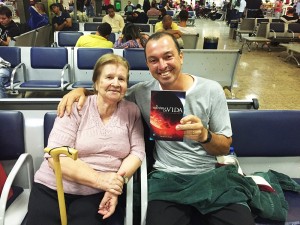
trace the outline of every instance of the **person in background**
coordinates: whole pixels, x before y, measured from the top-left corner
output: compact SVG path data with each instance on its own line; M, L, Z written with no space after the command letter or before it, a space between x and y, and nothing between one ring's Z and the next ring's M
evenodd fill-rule
M279 19L281 16L283 4L283 0L276 0L274 7L274 10L275 18Z
M69 13L65 11L62 11L60 7L61 7L60 4L54 3L50 5L50 10L54 13L54 17L52 19L52 25L54 30L57 31L69 31L73 30L72 27L72 20Z
M294 23L298 22L299 18L299 17L295 12L295 8L289 8L287 11L286 15L281 16L280 19L282 21L286 23Z
M88 20L89 20L87 15L84 9L84 1L82 0L78 0L76 1L77 7L77 20L80 22L88 22ZM75 19L75 15L73 10L70 14L71 17L74 22Z
M56 148L62 146L68 146L78 150L78 159L74 160L68 157L61 156L60 159L66 204L68 225L105 225L106 221L115 217L119 221L124 218L121 207L118 203L118 198L122 194L124 184L140 166L145 154L145 147L142 122L139 108L134 103L123 99L126 92L129 75L129 64L123 57L113 54L106 54L99 59L95 65L92 79L94 84L94 95L89 96L82 109L78 110L74 104L71 116L57 117L48 140L47 148ZM49 154L45 154L43 162L34 177L34 182L29 201L27 219L27 224L34 225L49 225L60 224L60 216L58 207L56 187L56 180L54 172L53 160Z
M108 23L104 22L99 25L97 29L96 34L87 34L80 37L77 42L75 47L84 47L103 48L113 48L113 44L112 42L108 40L109 36L111 33L112 29L110 25Z
M236 0L235 6L236 14L237 15L236 18L237 20L241 21L241 19L242 19L245 12L246 5L246 1L244 0ZM237 3L238 1L238 5Z
M159 9L160 13L160 15L158 17L158 21L162 21L163 17L168 14L167 13L167 12L165 8L163 7Z
M124 20L122 16L118 14L115 13L115 9L113 5L109 4L107 7L107 11L108 15L105 15L102 20L102 22L106 22L110 24L112 28L112 32L115 33L122 32L123 29L125 24L124 25Z
M49 24L49 19L47 14L46 13L44 4L40 2L36 2L34 6L30 6L29 9L30 17L28 22L28 26L29 26L31 30L33 30L35 29Z
M161 14L160 10L158 10L156 6L156 2L152 2L151 5L150 9L147 11L147 16L150 17L150 16L152 17L157 16L157 17Z
M147 24L148 22L148 17L146 13L137 11L133 11L135 12L132 12L132 14L127 16L126 20L127 22L136 23Z
M132 11L133 13L134 7L131 2L132 1L128 1L128 3L125 7L124 9L125 13L125 15L131 15Z
M262 8L261 10L263 3L262 5L262 0L246 0L247 18L261 18L263 17L262 12Z
M150 1L148 0L144 0L143 5L143 9L146 14L147 14L147 13L150 8Z
M0 9L0 46L8 46L13 37L17 36L21 34L20 30L16 23L12 20L12 14L11 10L7 7L5 6L1 6Z
M178 27L181 33L182 32L184 34L196 34L198 33L194 27L188 27L187 25L187 21L189 17L189 13L185 10L184 10L180 11L180 12L178 16L179 20Z
M135 11L142 13L142 12L145 13L145 12L142 8L140 4L137 4L136 7Z
M124 28L121 35L120 36L116 41L114 45L114 48L144 48L147 40L149 37L148 35L140 33L139 28L132 23L127 23Z
M178 25L174 22L173 21L172 17L169 15L165 15L162 20L161 22L157 22L155 25L155 33L158 32L166 32L172 34L177 40L181 48L182 46L183 48L183 41L181 37L182 36L182 32L179 30Z
M85 3L86 11L86 15L89 17L94 17L95 13L94 15L94 10L93 3L94 5L94 0L85 0L84 5Z

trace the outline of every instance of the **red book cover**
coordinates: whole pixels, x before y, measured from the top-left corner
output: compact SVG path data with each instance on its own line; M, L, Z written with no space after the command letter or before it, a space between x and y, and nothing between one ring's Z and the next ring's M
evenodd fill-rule
M180 122L184 114L184 107L185 97L186 93L182 91L151 91L151 97L150 120L150 139L154 140L177 141L183 141L183 131L177 131L175 128Z

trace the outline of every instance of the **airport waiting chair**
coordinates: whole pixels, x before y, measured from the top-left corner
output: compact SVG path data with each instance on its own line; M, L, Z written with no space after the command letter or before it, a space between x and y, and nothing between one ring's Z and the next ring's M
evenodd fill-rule
M133 177L129 181L126 186L126 206L125 219L124 224L127 225L132 225L133 223L133 203L134 205L133 198L133 181L136 177L141 187L141 221L140 225L145 225L146 213L148 200L147 183L147 172L146 157L145 160L143 160L142 164L138 172L135 173ZM44 119L44 143L45 147L47 146L48 138L49 135L52 129L55 119L57 116L55 112L49 112L45 114ZM107 224L110 225L114 225L113 221L112 224Z
M183 34L181 37L183 41L184 45L184 49L197 49L198 42L199 38L199 33L195 34Z
M5 84L6 89L9 90L13 90L14 87L20 82L18 79L18 75L19 73L24 75L26 71L26 65L22 62L21 57L21 49L20 47L6 46L1 46L0 49L0 57L7 61L11 63L10 71L11 69L11 77L10 81Z
M69 49L61 47L56 48L50 47L30 47L30 66L27 67L27 72L22 79L25 80L18 85L14 87L14 90L18 90L18 91L23 93L23 97L26 91L64 91L68 85L70 81L71 69L70 62Z
M53 35L55 35L54 42L54 47L73 47L76 45L77 41L83 34L83 32L73 31L58 31Z
M142 32L153 33L153 26L150 24L145 24L135 23L134 25L138 27L139 27L140 31Z
M36 37L34 45L34 47L49 47L50 45L50 36L52 28L53 27L49 24L36 29L37 33L36 32Z
M22 46L33 47L36 39L36 30L32 30L17 36L13 37L10 42L9 45L10 46Z
M146 62L144 51L144 49L132 48L128 48L123 50L123 57L128 61L130 66L129 77L129 87L139 82L145 81L153 79L152 75L150 73L147 65Z
M84 30L85 31L97 31L98 26L102 23L98 22L86 22L83 24Z
M34 173L32 155L25 153L24 130L24 118L22 113L18 111L0 111L0 144L1 148L0 155L0 159L8 173L1 195L0 204L0 225L20 225L26 216L29 197L32 186ZM13 194L11 198L8 198L11 189L13 190ZM9 136L13 138L8 138Z
M237 36L238 36L240 41L242 41L242 36L243 34L247 34L249 35L250 33L250 36L254 34L253 33L255 29L255 19L253 18L244 18L240 24L239 28L236 31Z
M75 47L74 50L74 74L73 72L74 77L72 78L73 82L73 83L66 89L71 90L75 88L82 87L91 90L93 89L93 85L92 78L94 66L98 59L103 55L109 53L113 53L113 49L109 48L79 48Z

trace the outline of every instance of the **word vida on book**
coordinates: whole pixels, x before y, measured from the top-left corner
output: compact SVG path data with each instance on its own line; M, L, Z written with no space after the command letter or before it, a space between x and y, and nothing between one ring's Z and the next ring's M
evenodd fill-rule
M183 113L183 109L178 107L161 107L157 105L152 108L155 110L161 110L162 112L175 113Z

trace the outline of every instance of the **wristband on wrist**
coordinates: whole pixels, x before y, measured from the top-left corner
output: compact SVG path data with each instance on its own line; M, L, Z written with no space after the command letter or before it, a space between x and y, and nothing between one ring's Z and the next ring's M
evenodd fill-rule
M204 144L211 142L212 136L211 132L207 129L207 139L204 141L199 143Z

